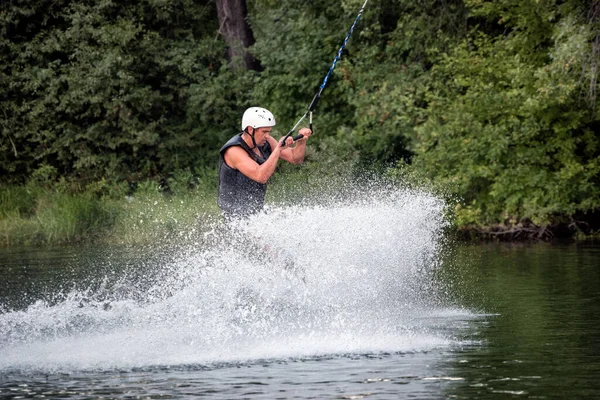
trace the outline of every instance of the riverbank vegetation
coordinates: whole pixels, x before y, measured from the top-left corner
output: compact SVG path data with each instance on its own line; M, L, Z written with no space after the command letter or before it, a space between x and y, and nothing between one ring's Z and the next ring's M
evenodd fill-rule
M143 244L164 242L176 239L178 235L194 233L201 221L209 221L216 213L213 198L214 185L182 172L169 181L167 188L152 180L143 181L135 189L125 185L106 185L97 182L84 188L74 188L63 181L49 186L31 181L21 186L3 186L0 198L0 246L63 244L77 242L89 242L119 244Z
M132 242L163 236L192 221L216 216L217 149L238 130L244 108L256 105L267 106L277 117L279 134L284 134L305 111L363 1L347 0L301 2L264 0L170 1L148 0L132 2L98 1L32 0L0 4L0 127L0 244L50 243L121 238ZM600 1L578 0L443 0L370 0L316 109L312 153L306 166L286 168L271 189L272 200L299 196L311 185L320 188L315 177L364 168L442 188L454 202L455 226L464 236L508 239L593 235L600 228L600 118L597 92L600 60ZM234 4L248 11L244 29L252 34L235 49L235 30L228 31L223 11Z
M23 185L0 185L0 246L47 245L82 242L104 244L143 245L157 243L163 244L194 241L211 230L222 220L216 202L218 176L214 168L193 171L178 171L168 178L159 182L150 178L135 184L100 181L93 182L84 187L64 179L55 182L47 177L36 174ZM267 196L267 203L282 205L297 205L326 204L343 200L342 192L347 193L350 188L348 182L356 183L356 160L336 156L334 165L328 156L309 152L307 163L301 166L289 165L281 166L280 173L273 177Z

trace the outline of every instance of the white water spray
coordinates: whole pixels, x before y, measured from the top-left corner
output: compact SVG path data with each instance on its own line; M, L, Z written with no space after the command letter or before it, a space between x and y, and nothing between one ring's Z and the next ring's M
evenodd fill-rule
M56 304L39 301L20 311L5 311L0 314L0 370L55 371L122 369L178 365L246 362L259 359L316 357L323 355L421 351L447 345L452 341L429 320L452 311L441 306L432 273L436 266L444 224L443 201L427 192L388 189L329 206L271 208L268 213L240 223L224 233L217 228L206 240L211 246L202 248L187 243L176 260L156 266L149 284L142 285L131 275L100 286L94 291L73 291Z

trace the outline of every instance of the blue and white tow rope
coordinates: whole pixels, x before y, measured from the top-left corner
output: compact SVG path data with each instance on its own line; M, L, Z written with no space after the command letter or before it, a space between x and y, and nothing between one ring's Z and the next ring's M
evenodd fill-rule
M338 51L336 56L317 93L310 104L307 111L298 121L286 136L283 138L282 143L289 137L291 136L300 124L306 117L308 115L310 115L309 122L311 131L312 129L312 113L318 102L324 89L328 82L329 78L331 74L335 68L350 37L368 2L368 0L365 0L343 43ZM300 136L293 139L296 140L302 135L297 135Z

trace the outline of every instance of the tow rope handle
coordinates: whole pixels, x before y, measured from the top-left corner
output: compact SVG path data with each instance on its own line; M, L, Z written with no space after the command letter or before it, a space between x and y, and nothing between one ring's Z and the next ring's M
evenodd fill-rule
M308 110L309 116L309 128L312 133L313 127L313 123L312 119L313 115L313 110L316 106L320 97L320 93L317 93L313 99L310 105ZM304 135L300 134L293 137L294 142L295 141L304 137Z

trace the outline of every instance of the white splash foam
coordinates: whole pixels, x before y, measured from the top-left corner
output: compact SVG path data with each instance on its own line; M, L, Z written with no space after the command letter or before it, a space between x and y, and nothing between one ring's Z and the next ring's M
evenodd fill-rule
M74 291L56 305L39 301L25 310L0 313L0 370L62 371L143 367L153 365L203 364L283 357L305 357L329 354L424 351L449 345L452 340L438 327L440 316L456 314L438 304L438 293L431 272L436 268L442 230L445 224L442 200L428 193L402 190L386 190L326 206L273 207L269 213L238 224L225 234L218 231L210 238L211 248L199 249L188 245L176 261L159 266L154 283L143 289L127 275L113 285L104 285L95 293Z

